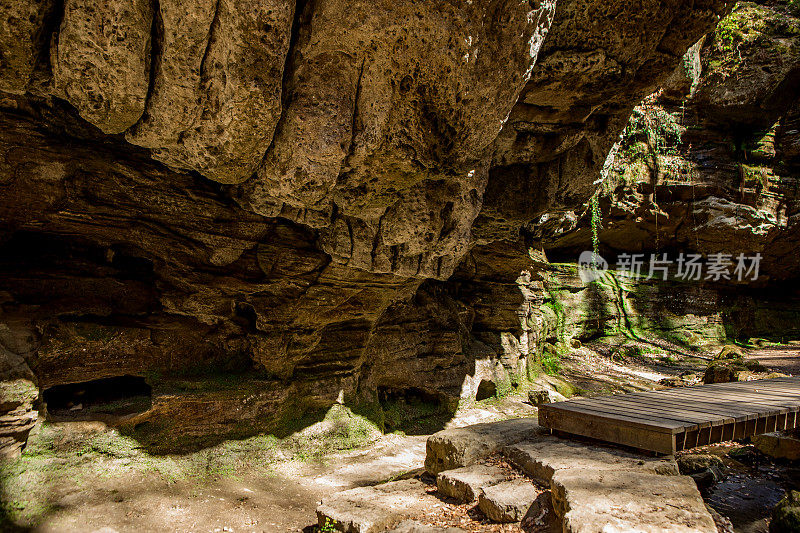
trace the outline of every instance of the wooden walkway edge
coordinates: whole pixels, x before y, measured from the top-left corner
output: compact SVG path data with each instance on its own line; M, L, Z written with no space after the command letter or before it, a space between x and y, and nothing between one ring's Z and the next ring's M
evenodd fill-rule
M575 399L539 406L539 425L550 429L665 454L671 454L686 449L800 426L800 377L784 377L772 379L695 386L658 391L639 392L612 396Z

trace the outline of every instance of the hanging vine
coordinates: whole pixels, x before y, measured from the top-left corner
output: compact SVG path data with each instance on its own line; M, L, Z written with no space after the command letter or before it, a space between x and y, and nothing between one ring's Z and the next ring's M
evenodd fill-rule
M594 263L599 255L599 231L601 227L601 221L602 217L599 205L599 191L592 196L590 205L591 207L591 218L592 240L592 248L593 254L592 259Z

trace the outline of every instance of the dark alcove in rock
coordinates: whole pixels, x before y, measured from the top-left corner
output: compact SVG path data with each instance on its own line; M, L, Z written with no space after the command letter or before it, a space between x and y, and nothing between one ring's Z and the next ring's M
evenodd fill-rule
M152 390L142 377L125 375L116 377L104 378L85 382L57 385L43 390L43 399L52 420L91 419L126 416L146 411L151 407Z
M493 381L487 380L482 380L479 385L477 389L476 397L476 401L479 401L495 397L497 393L497 389L496 385Z

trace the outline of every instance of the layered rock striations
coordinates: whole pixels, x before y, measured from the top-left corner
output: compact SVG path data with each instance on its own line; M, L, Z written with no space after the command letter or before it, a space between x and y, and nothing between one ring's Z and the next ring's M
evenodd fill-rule
M460 397L474 397L483 375L511 380L524 369L531 336L539 335L543 286L526 251L544 214L554 220L569 210L578 211L594 192L607 154L627 122L631 109L682 65L684 53L733 7L722 0L651 2L509 1L396 3L260 1L243 6L229 1L43 2L0 3L4 25L0 27L0 272L0 321L16 342L2 345L25 361L40 389L119 376L143 376L152 387L152 407L125 419L126 427L146 441L169 449L171 436L187 435L199 441L271 430L342 400L380 414L381 403L425 401L448 411ZM549 234L539 241L549 250L568 248Z

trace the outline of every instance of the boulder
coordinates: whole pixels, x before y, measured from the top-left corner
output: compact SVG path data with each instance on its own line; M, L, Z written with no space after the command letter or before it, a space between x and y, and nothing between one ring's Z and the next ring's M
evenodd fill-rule
M770 533L796 533L800 532L800 491L793 491L788 492L775 508L772 514L772 519L770 523Z
M676 459L680 474L685 475L689 475L704 471L709 468L714 468L722 471L725 467L722 459L717 456L709 454L699 454L690 453L679 455Z
M499 467L487 465L472 465L456 469L440 472L437 476L437 490L444 495L465 502L470 502L476 500L482 489L506 481L507 474Z
M425 465L426 470L432 474L471 465L504 447L538 435L544 435L546 430L540 427L534 419L526 418L520 418L440 431L428 438Z
M724 345L720 350L713 358L715 360L723 360L738 359L740 360L744 358L744 353L743 349L738 346L734 345Z
M688 454L682 455L676 460L681 474L690 476L697 484L698 488L705 489L722 480L725 476L726 469L723 462L719 457L708 454Z
M716 470L710 468L688 475L693 479L700 490L705 490L710 488L722 479Z
M544 404L567 400L566 397L556 391L545 389L540 389L538 390L530 390L528 393L528 399L530 403L536 406Z
M516 479L486 488L479 496L478 507L491 521L500 523L519 522L524 518L533 503L542 491L529 481L522 479Z
M751 441L759 451L773 458L786 459L794 461L800 460L800 438L781 432L775 432L752 436Z
M557 471L553 476L551 484L554 509L563 521L563 532L568 533L579 533L644 531L649 532L716 533L717 529L712 516L708 511L694 482L686 476L664 476L627 470L574 468Z
M713 363L706 370L703 379L703 384L724 383L738 381L738 372L728 365Z

